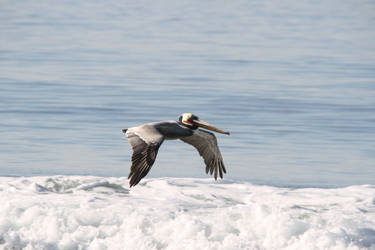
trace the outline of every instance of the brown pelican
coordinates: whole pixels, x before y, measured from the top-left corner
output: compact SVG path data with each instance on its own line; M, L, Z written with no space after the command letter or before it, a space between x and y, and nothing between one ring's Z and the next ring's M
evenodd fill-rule
M223 179L223 172L226 173L222 158L215 135L213 133L197 128L199 127L220 133L229 135L230 133L217 128L202 120L190 113L185 113L180 116L178 121L165 121L150 123L122 130L126 135L133 150L132 159L132 164L128 178L130 187L134 186L139 183L142 178L147 175L153 164L156 158L158 150L164 140L172 140L179 139L195 147L203 158L206 166L206 174L213 174L216 181L218 173Z

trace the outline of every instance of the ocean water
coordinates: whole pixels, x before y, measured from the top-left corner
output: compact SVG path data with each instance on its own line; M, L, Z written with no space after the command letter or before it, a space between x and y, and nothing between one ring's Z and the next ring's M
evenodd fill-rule
M131 150L120 129L148 122L175 119L182 113L191 112L219 127L231 131L231 136L218 135L219 144L228 170L227 179L283 186L340 186L375 183L375 42L375 3L363 0L360 4L350 1L291 1L286 2L238 1L229 4L223 1L213 3L165 1L157 3L142 1L130 3L87 1L57 1L53 4L47 1L1 1L0 100L0 175L25 176L64 174L106 176L126 176L129 170ZM178 141L162 144L156 163L150 173L150 177L205 177L202 159L192 147Z
M216 249L375 249L374 205L375 155L375 1L295 1L155 1L5 1L0 1L0 208L0 249L136 249L172 249L180 248ZM227 172L223 180L215 181L204 173L204 162L194 148L180 141L167 141L160 148L156 162L148 175L139 185L129 190L126 178L130 168L131 149L120 129L156 121L176 119L184 112L190 112L222 129L230 131L231 135L217 135Z

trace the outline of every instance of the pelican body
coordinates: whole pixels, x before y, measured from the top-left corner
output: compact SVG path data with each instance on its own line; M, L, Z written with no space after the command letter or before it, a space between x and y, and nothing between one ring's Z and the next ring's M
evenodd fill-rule
M146 176L155 161L159 147L166 140L174 140L179 139L195 147L203 158L206 166L206 173L214 174L215 181L218 175L222 178L226 171L220 151L218 147L216 138L213 133L198 128L201 127L216 132L229 135L230 133L215 127L200 119L196 116L190 113L185 113L180 116L178 121L163 121L150 123L122 130L126 135L133 150L132 159L132 164L128 178L130 187L137 185L142 178Z

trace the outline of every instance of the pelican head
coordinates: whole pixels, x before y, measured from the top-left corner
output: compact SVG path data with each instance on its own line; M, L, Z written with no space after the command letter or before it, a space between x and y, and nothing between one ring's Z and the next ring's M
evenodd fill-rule
M187 127L195 130L196 129L199 127L203 128L216 132L229 135L230 133L226 131L220 129L200 119L199 118L199 117L191 113L185 113L179 116L179 122L183 125Z

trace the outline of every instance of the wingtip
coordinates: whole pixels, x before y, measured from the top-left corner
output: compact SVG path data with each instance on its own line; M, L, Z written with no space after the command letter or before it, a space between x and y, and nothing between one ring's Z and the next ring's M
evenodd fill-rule
M129 184L129 188L131 188L136 185L134 182L132 177L133 173L131 171L128 176Z
M129 188L131 188L137 184L138 183L134 183L134 181L130 180L129 183Z

